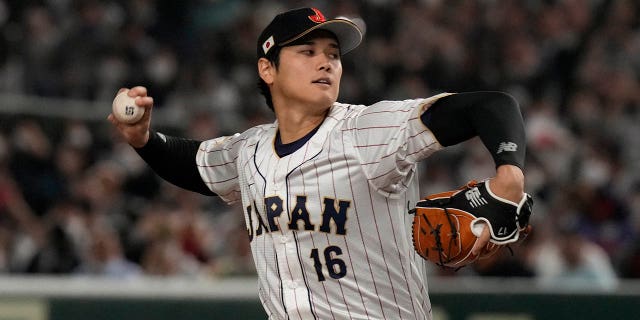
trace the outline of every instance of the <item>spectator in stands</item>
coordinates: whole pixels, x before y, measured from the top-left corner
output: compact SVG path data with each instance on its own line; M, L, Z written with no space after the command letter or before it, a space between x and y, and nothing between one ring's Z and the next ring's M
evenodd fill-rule
M531 261L532 267L537 276L541 285L547 288L567 290L614 290L618 283L618 278L610 259L602 248L582 235L574 225L561 226L557 238L551 237L540 240L536 247L532 249Z
M82 263L75 272L81 274L88 275L103 276L111 278L130 278L140 276L142 272L141 268L136 264L129 261L125 258L119 235L111 228L107 225L103 225L97 224L88 229L91 235L88 246Z

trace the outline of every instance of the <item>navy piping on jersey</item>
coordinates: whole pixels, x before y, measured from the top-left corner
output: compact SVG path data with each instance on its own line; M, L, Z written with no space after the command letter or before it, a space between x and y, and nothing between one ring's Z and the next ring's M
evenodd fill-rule
M284 157L293 153L303 146L318 130L322 123L319 125L310 132L301 138L293 142L287 144L283 144L281 140L280 132L277 130L275 139L274 146L276 153L280 158Z

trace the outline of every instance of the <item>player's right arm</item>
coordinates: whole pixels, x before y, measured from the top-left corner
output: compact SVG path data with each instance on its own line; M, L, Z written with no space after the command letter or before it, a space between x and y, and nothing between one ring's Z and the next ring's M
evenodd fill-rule
M132 97L138 97L135 104L146 109L141 120L133 124L120 123L111 113L108 118L126 142L130 144L152 169L161 177L167 181L179 187L206 195L215 195L202 180L196 164L196 157L201 141L172 137L150 130L151 112L153 105L153 98L148 96L146 88L139 86L131 89L128 94ZM120 92L126 89L121 89Z

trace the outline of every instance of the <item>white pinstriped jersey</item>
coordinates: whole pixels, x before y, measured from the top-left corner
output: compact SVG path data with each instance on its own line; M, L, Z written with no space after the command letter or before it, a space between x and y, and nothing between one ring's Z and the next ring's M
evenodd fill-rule
M316 133L300 148L290 155L281 158L275 153L274 145L277 123L254 127L241 134L202 142L196 159L201 176L210 189L229 203L241 200L259 280L259 296L270 319L431 319L431 307L427 292L424 260L414 253L410 235L412 216L407 214L408 206L415 204L419 197L416 163L442 147L420 120L420 114L443 94L427 99L396 101L384 101L368 106L335 103Z

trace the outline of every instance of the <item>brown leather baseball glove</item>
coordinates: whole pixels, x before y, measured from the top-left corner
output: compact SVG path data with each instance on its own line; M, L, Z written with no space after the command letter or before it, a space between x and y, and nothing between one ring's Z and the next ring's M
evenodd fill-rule
M501 198L491 192L489 179L482 182L471 181L464 186L458 189L430 195L417 203L415 208L408 211L414 215L412 235L414 248L420 256L444 268L453 268L457 269L473 262L480 258L488 257L498 251L501 247L517 241L525 236L530 231L529 218L532 212L533 199L527 194L517 203ZM491 239L480 255L476 256L471 254L471 250L483 231L482 221L490 228Z

